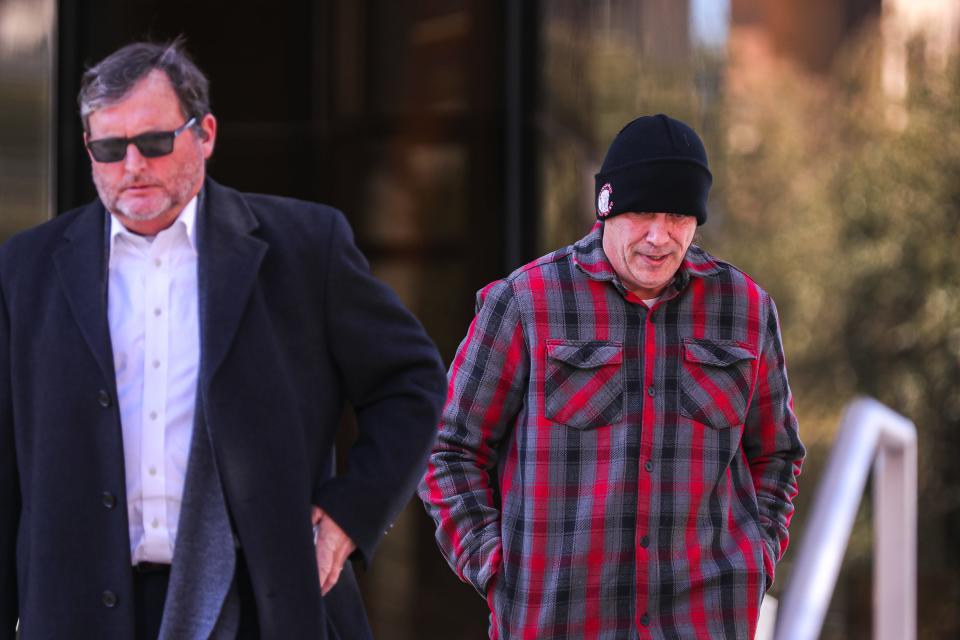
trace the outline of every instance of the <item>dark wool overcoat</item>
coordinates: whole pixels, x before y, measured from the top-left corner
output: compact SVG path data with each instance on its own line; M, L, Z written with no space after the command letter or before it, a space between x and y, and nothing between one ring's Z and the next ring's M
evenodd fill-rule
M241 193L206 180L198 212L199 311L201 331L200 392L230 515L250 573L264 638L368 638L361 598L349 566L334 591L321 599L310 524L311 503L321 506L356 541L359 557L368 562L377 543L411 495L433 439L446 384L438 353L421 326L387 287L372 277L341 213L329 207L283 198ZM99 200L11 238L0 250L0 639L12 638L19 617L22 640L78 637L120 639L133 637L133 593L122 439L106 310L108 216ZM345 402L354 407L360 432L344 475L335 475L334 440Z

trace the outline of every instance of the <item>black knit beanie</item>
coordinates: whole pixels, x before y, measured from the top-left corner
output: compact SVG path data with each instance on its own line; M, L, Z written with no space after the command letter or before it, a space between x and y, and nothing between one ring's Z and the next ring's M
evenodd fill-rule
M611 144L596 179L597 218L602 220L624 212L666 212L695 216L699 225L705 224L707 217L706 203L712 180L704 145L694 130L684 123L662 114L640 117L627 124L617 135Z

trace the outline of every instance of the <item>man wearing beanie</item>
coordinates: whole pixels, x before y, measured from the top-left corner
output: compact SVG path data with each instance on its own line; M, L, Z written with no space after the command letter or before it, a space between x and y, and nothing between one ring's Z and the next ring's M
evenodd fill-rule
M770 296L745 274L691 243L698 225L707 222L706 200L712 180L702 142L690 127L663 114L634 120L615 137L596 180L597 224L584 239L530 263L478 292L477 314L451 366L447 403L420 495L437 524L437 540L453 571L488 600L491 638L753 638L763 595L773 582L775 566L785 550L804 449L798 437L775 306Z

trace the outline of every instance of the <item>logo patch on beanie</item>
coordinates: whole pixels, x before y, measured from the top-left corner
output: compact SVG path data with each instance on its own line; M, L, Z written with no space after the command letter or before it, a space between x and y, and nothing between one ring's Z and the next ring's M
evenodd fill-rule
M597 210L599 218L606 218L611 213L613 206L613 202L611 198L613 191L612 187L610 183L606 183L601 188L597 198Z

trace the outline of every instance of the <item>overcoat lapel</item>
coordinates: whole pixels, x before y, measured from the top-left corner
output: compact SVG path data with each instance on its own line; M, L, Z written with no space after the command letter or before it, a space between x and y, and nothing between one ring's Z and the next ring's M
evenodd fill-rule
M107 317L107 286L106 213L99 201L90 204L64 234L64 244L55 252L54 259L63 291L75 319L106 381L112 386L116 383Z
M248 301L256 283L261 263L268 247L265 242L251 235L258 225L252 213L237 193L227 190L208 179L202 193L197 221L199 264L198 282L201 349L201 384L207 385L216 372L232 344Z
M225 493L213 446L213 429L208 418L205 401L210 381L232 344L255 283L267 244L249 235L257 226L254 216L238 197L207 180L200 197L197 220L199 309L201 349L196 418L187 471L178 536L160 635L161 640L235 638L240 614L235 575L236 557Z

